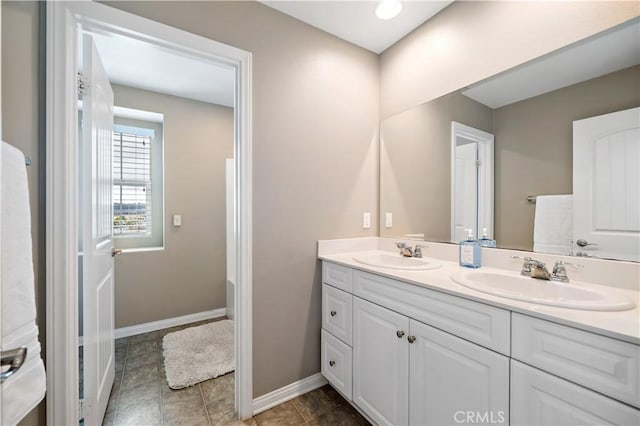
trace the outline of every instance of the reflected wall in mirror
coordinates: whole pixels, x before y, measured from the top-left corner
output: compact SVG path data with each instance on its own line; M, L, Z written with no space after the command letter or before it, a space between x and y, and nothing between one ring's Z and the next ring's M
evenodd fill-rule
M615 128L596 130L576 150L585 154L574 156L574 123L640 106L640 20L634 20L468 87L415 107L381 121L380 188L380 215L393 214L393 227L386 227L385 221L380 221L380 235L447 242L460 240L459 225L473 228L476 237L485 226L499 247L551 253L580 255L638 261L640 254L640 155L638 135L640 117L632 111L627 113L631 121ZM494 135L493 171L495 184L484 191L492 190L494 225L483 219L478 196L483 189L476 180L476 190L469 192L473 185L471 168L465 173L453 170L456 163L452 146L452 121ZM575 200L581 181L589 188L587 201L581 195ZM468 180L459 186L466 195L451 196L459 178ZM590 168L573 167L577 160L579 165L589 164ZM476 211L475 219L466 213Z

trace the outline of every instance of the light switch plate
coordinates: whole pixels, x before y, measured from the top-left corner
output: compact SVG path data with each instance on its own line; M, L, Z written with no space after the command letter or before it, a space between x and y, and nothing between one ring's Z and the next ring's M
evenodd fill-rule
M391 212L387 212L385 215L385 224L386 228L391 228L393 225L392 213Z
M173 226L178 227L182 225L182 216L180 215L173 215Z
M363 215L363 223L362 225L363 229L370 229L371 225L371 213L369 212L364 212Z

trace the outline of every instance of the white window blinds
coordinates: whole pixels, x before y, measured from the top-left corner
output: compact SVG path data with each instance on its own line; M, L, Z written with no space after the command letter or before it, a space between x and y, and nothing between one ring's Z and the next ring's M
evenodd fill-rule
M151 175L151 153L154 130L133 127L116 125L113 132L113 213L114 221L113 232L115 237L147 237L151 235L152 227L152 200L153 192Z

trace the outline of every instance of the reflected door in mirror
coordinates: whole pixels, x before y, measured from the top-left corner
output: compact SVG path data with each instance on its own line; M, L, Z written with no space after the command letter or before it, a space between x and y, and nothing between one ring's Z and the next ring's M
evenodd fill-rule
M487 237L493 238L493 198L494 194L493 183L493 148L494 136L487 132L453 121L451 127L452 162L451 167L452 190L451 203L451 242L458 242L466 239L470 228L473 237L477 239L481 230L486 230Z
M640 107L575 121L573 125L574 139L573 145L574 153L573 173L574 195L574 231L573 236L574 252L579 255L635 261L640 261Z

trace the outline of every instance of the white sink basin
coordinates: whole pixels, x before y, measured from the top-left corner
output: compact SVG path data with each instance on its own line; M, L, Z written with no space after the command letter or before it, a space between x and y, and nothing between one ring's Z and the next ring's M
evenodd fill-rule
M575 309L603 311L616 311L632 309L636 306L633 301L623 296L585 287L579 284L565 283L535 279L513 274L478 271L459 271L452 274L452 280L466 287L482 292L511 299L546 305Z
M421 258L405 257L398 254L374 253L372 254L367 254L359 255L352 257L355 261L366 265L397 270L426 270L439 268L442 264Z

